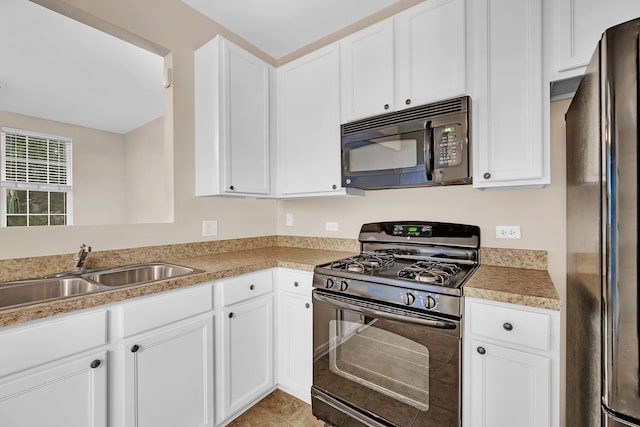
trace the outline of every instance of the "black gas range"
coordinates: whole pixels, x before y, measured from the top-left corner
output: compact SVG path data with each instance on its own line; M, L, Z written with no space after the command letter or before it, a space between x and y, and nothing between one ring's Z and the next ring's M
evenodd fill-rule
M313 414L328 426L379 427L461 427L462 292L464 284L477 268L481 232L477 226L448 223L416 221L371 223L363 225L360 232L361 254L318 266L314 269L313 312L313 384L311 393Z
M460 318L462 308L461 297L463 284L477 268L480 243L480 231L478 226L438 222L402 221L363 224L359 235L361 254L318 266L314 269L314 288L359 297L442 315Z

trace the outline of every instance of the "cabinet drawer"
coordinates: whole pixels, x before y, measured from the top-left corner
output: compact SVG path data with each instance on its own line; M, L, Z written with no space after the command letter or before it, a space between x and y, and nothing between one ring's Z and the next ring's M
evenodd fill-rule
M265 270L234 277L226 279L221 283L222 287L222 305L227 306L259 296L273 291L273 283L272 270Z
M469 320L471 333L475 336L483 336L504 342L546 351L550 350L551 344L551 317L546 314L512 308L473 302L470 306Z
M310 297L311 296L313 273L304 271L281 269L278 275L278 282L279 290L281 291L298 294L298 295Z
M193 316L213 310L212 285L205 285L171 292L157 296L147 297L135 302L123 304L121 308L122 326L122 337L127 337L188 318Z
M34 367L108 344L107 331L108 314L107 309L93 312L81 314L77 314L59 319L45 319L37 323L19 327L0 334L0 377L29 368Z

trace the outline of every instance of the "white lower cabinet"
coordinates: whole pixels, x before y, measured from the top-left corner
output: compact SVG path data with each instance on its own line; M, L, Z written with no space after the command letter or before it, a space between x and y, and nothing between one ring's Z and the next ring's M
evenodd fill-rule
M217 310L216 359L216 368L218 373L216 381L216 424L222 424L241 412L254 402L272 390L274 386L274 363L273 352L274 333L273 310L273 287L272 270L265 270L223 280L216 284L220 297L215 299L222 304L221 310Z
M102 308L39 320L0 329L0 410L0 426L23 427L42 426L89 427L107 427L108 374L111 370L107 354L108 311Z
M123 346L125 388L124 394L126 426L147 427L195 427L214 426L213 405L213 317L209 315L196 320L184 321L176 325L165 327L153 332L140 335L127 341Z
M277 331L277 367L278 388L310 404L310 392L312 381L312 319L311 294L313 273L284 269L279 269L277 274L278 290Z
M107 357L104 351L77 358L69 358L27 371L27 372L0 380L0 425L15 427L50 426L79 427L107 427Z
M213 340L213 303L212 284L210 283L132 300L114 307L114 318L116 369L112 375L114 387L111 394L114 405L113 412L114 426L135 427L214 427L214 363Z
M558 427L559 420L559 313L554 311L476 299L465 297L465 319L463 381L463 426L468 427Z

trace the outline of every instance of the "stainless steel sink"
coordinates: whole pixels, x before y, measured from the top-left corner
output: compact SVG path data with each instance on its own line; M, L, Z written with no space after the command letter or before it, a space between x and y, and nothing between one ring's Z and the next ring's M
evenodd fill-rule
M180 277L204 271L173 264L154 262L110 269L92 270L84 272L68 272L56 274L46 278L0 283L0 309L36 303L108 290L117 287L122 287Z
M146 263L142 264L129 266L107 270L101 272L88 275L87 279L108 287L116 287L133 285L174 278L201 272L202 271L190 268L172 264L162 263Z
M0 284L0 308L28 304L94 292L101 289L100 285L79 277L70 277L66 278L42 279L29 280Z

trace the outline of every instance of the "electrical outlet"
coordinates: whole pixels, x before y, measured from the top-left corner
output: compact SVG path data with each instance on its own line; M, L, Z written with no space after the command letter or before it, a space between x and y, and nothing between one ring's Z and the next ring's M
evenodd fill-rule
M293 214L291 213L287 213L286 216L285 225L290 227L293 226Z
M202 223L202 233L203 237L213 236L217 236L218 232L218 227L217 220L203 220Z
M326 231L338 231L338 223L336 222L326 222Z
M496 239L521 239L521 226L496 226Z

